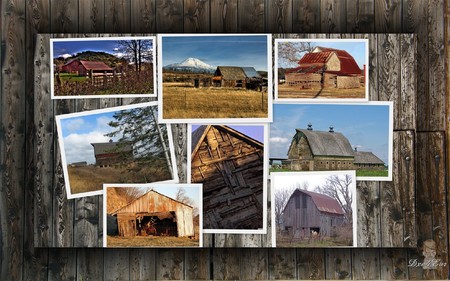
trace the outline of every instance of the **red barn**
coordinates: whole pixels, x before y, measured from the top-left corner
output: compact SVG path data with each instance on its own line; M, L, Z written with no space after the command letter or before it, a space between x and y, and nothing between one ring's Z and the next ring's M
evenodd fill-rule
M125 163L133 158L133 149L130 143L124 142L114 142L111 140L110 142L102 143L90 143L94 148L94 153L96 161L96 166L107 166L117 164Z
M91 70L93 75L98 74L104 74L105 72L110 73L114 70L103 62L97 61L93 61L79 60L75 59L68 62L61 67L61 71L63 72L72 73L76 73L80 76L87 76Z

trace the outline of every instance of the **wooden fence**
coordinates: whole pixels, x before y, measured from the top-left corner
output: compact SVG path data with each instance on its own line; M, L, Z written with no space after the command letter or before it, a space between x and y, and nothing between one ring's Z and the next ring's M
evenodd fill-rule
M11 0L1 2L2 19L0 119L0 174L2 181L0 192L0 280L127 280L174 279L443 279L448 277L448 265L431 270L408 266L409 260L422 260L420 244L430 237L437 242L437 258L448 263L448 206L450 195L446 187L449 154L446 85L450 71L443 56L449 54L449 23L449 1L439 0L371 1L357 1L311 0L226 0L195 1L191 0L85 0ZM53 115L131 103L131 99L50 100L48 38L37 33L78 33L85 37L87 33L244 32L302 33L288 37L314 37L304 33L368 33L359 35L321 35L317 37L370 38L369 84L371 100L390 100L394 102L394 178L392 182L363 182L358 184L358 241L362 247L377 247L372 249L217 249L87 249L73 248L49 249L44 247L89 247L101 245L103 229L99 220L102 216L102 198L97 196L67 201ZM205 245L219 247L265 247L272 237L265 235L241 235L225 234L205 236ZM173 125L180 178L186 181L186 125Z

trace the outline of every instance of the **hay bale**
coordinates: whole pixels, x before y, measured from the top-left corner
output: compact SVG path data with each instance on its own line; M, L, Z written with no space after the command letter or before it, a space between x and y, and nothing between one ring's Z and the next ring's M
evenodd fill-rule
M360 84L359 77L343 76L338 76L337 79L337 88L342 89L348 89L359 88L360 86Z

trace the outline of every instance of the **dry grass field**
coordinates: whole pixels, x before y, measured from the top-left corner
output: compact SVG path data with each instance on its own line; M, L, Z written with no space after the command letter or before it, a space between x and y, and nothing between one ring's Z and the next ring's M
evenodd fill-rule
M283 99L283 98L298 99L306 98L329 99L346 99L350 98L355 99L360 99L365 98L365 88L361 87L356 89L339 89L335 88L315 89L301 89L283 84L278 84L278 98Z
M107 247L199 247L199 239L193 239L186 237L157 236L141 236L129 237L111 236L107 236Z
M170 173L168 172L166 167L161 165L156 165L153 167L148 167L137 169L132 169L125 167L118 168L108 167L100 167L89 165L90 166L78 167L68 167L69 180L71 192L73 194L102 190L103 186L103 183L143 183L167 180L171 179Z
M202 88L195 88L191 86L187 86L183 83L175 82L165 82L163 85L163 118L168 119L211 118L268 118L268 101L267 92L262 92L240 89L208 87Z
M294 237L291 235L282 235L278 230L276 237L276 247L332 247L353 246L353 232L351 226L345 226L336 229L336 233L331 236L320 236L315 238L309 237Z

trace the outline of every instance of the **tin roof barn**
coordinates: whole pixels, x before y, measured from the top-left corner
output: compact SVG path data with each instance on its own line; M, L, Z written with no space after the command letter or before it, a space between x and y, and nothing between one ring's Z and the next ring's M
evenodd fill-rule
M214 74L213 79L214 86L219 87L228 87L251 88L255 88L255 83L263 81L261 75L256 71L254 67L247 67L225 66L218 66Z
M133 149L130 143L124 142L113 142L111 139L109 142L101 143L91 143L94 149L94 153L96 161L96 165L100 166L104 166L126 162L132 159L133 155Z
M263 228L263 144L229 127L221 125L202 125L192 133L191 183L203 183L203 229L258 229Z
M190 236L194 236L193 207L176 200L153 190L151 190L127 205L109 214L117 217L118 232L120 236L130 237L138 235L173 236L181 237Z
M283 219L283 223L285 230L296 236L296 238L301 237L310 236L312 231L319 233L323 236L331 236L335 227L343 225L345 221L345 213L338 201L326 195L304 190L296 189L290 197L282 213Z
M110 67L103 62L99 61L91 61L74 59L68 62L61 67L61 71L64 72L74 73L78 73L79 76L87 76L91 70L93 74L97 73L112 72L113 68Z

